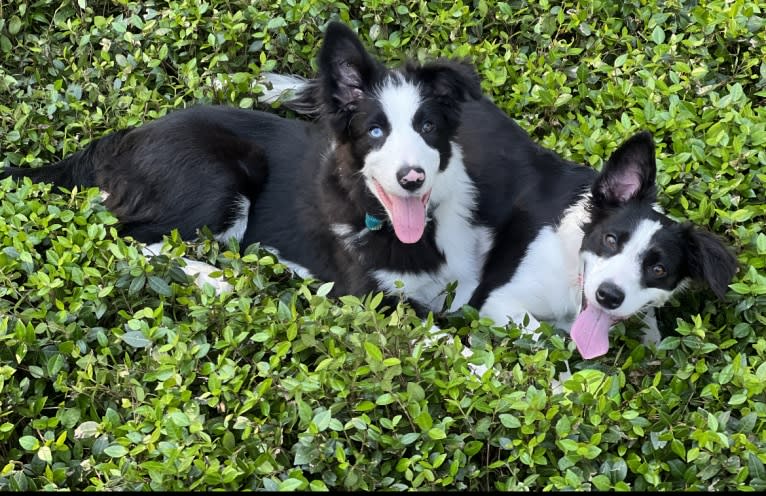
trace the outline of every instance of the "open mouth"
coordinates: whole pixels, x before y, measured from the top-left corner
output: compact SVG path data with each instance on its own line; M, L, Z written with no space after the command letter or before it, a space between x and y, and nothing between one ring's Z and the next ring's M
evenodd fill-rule
M424 233L426 221L426 211L431 192L429 189L424 195L418 196L401 196L388 194L377 181L373 180L377 195L387 212L393 226L396 236L402 243L409 244L415 243L419 241Z
M570 331L570 335L576 345L579 352L584 359L591 359L606 354L609 348L609 330L619 319L612 316L597 306L590 304L584 299L583 307L572 326Z

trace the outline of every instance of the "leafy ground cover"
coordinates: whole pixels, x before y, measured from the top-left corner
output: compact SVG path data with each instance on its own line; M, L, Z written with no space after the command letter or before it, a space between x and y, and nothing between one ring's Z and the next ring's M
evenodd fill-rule
M237 246L220 246L207 236L193 245L168 236L165 255L146 261L133 241L116 236L114 217L99 204L97 190L61 192L48 186L2 181L0 198L0 489L145 490L503 489L758 490L766 489L766 236L763 226L766 209L766 15L756 3L737 0L589 2L332 1L326 0L250 1L0 0L0 154L3 165L42 165L112 130L138 124L184 106L205 101L253 108L260 90L254 81L262 70L311 75L323 25L332 18L349 22L384 61L442 56L469 57L481 71L484 91L546 147L596 168L624 137L641 128L653 131L657 143L663 206L675 218L691 220L725 237L737 251L741 269L723 303L704 292L681 296L659 314L665 337L657 347L641 346L637 323L628 322L616 329L612 353L595 361L582 361L562 332L545 326L543 339L535 344L512 328L496 328L469 309L438 322L459 337L453 344L422 345L430 322L422 323L408 307L382 308L380 295L327 299L327 285L293 279L273 256L253 245L242 257ZM221 297L190 284L179 269L181 255L217 263L237 292ZM479 379L459 352L468 335L474 336L474 361L495 367ZM550 384L568 358L576 374L555 394Z

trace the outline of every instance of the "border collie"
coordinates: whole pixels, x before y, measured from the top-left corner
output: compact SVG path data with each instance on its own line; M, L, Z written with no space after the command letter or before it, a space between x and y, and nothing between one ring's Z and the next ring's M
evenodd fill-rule
M221 241L234 236L243 248L256 242L276 252L280 259L303 275L334 282L333 293L364 295L374 290L401 294L422 310L442 310L447 284L459 281L453 309L467 302L478 281L483 257L489 249L487 230L471 221L478 201L476 189L463 164L463 151L453 140L460 121L460 102L482 97L478 75L468 62L438 60L422 65L411 62L389 70L366 51L356 35L342 23L328 24L318 59L319 73L317 90L323 111L318 123L282 118L271 113L218 106L199 106L174 112L136 128L116 131L55 164L39 168L10 168L2 171L2 176L28 177L68 188L98 186L103 192L104 203L119 219L122 233L145 243L157 243L173 228L185 239L194 238L199 228L207 226Z
M513 211L503 226L485 263L482 280L469 302L497 323L522 322L529 315L528 329L533 330L540 324L535 319L553 320L561 328L568 329L582 357L588 359L605 354L609 347L609 331L614 323L663 305L674 293L687 287L692 280L705 282L719 298L723 297L736 270L736 260L721 241L706 231L673 221L661 212L656 202L654 143L650 134L642 131L629 139L614 152L598 174L592 169L559 161L531 161L540 180L515 198ZM550 197L547 192L564 187L565 195Z
M523 129L486 98L462 104L462 122L455 139L464 152L467 171L480 192L477 220L492 231L492 247L483 267L481 281L468 303L500 326L512 321L534 334L541 320L551 321L569 332L583 358L590 359L608 352L610 329L615 322L643 313L654 335L646 336L651 342L660 340L652 309L662 305L675 293L698 281L706 284L722 299L736 270L736 259L719 238L688 223L677 223L662 213L656 202L656 165L653 139L648 132L638 133L620 146L606 162L601 171L567 161L536 144ZM266 78L265 102L281 101L287 107L306 115L321 111L317 81L270 73Z

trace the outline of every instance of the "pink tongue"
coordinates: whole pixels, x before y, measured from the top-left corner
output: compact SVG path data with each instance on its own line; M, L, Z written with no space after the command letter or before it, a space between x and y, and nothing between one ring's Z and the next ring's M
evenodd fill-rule
M600 356L606 353L609 347L609 331L614 321L609 315L592 305L587 305L585 309L579 314L572 327L570 333L571 338L574 340L580 353L583 358L588 359Z
M425 207L421 199L417 197L399 197L391 194L388 198L391 202L390 208L391 212L393 226L398 239L403 243L409 244L416 243L422 237L425 227Z

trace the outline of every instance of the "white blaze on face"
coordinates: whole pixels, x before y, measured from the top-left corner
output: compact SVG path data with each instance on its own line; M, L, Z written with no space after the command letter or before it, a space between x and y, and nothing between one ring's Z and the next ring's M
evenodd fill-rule
M385 207L398 238L405 243L413 243L419 240L425 228L427 202L437 174L439 170L440 156L438 150L430 146L413 126L414 117L422 103L422 96L417 86L400 78L392 77L381 88L376 95L388 122L388 134L381 138L383 144L366 155L362 172L369 189ZM404 167L416 167L422 169L425 176L422 186L415 191L409 192L398 183L397 172Z
M609 347L609 330L617 320L627 318L649 305L662 305L673 292L657 288L645 287L642 282L643 257L651 245L652 236L662 227L659 222L646 219L640 222L620 252L612 256L603 257L587 251L582 254L585 263L584 286L585 306L575 320L569 334L575 342L581 355L586 359L593 358L605 354ZM601 307L596 298L598 288L604 283L609 283L618 287L625 295L624 301L615 309L609 310Z
M609 257L600 257L588 252L582 253L585 261L584 288L584 293L589 305L597 305L596 293L600 285L605 282L611 282L621 289L625 295L625 299L619 307L608 312L616 319L628 318L650 304L662 304L669 298L672 292L664 289L645 287L642 282L643 257L651 245L652 236L663 227L658 221L643 219L638 225L622 248L621 252Z

